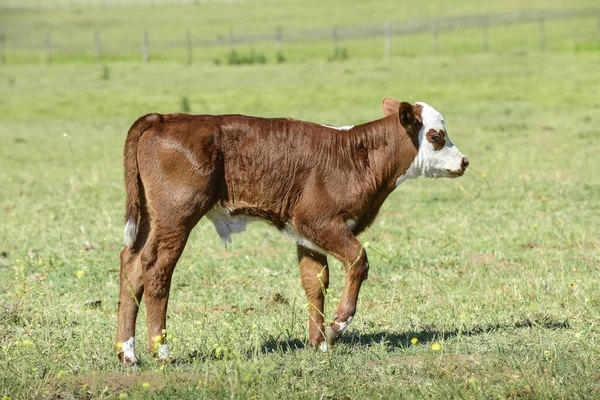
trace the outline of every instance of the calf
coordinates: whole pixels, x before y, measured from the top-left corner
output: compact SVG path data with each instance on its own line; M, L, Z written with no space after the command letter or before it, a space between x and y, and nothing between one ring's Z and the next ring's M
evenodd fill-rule
M356 237L372 223L385 199L403 180L420 177L457 177L463 175L469 162L450 141L441 114L425 103L410 104L387 98L383 100L384 118L353 127L336 128L290 119L272 119L233 115L149 114L138 119L129 130L124 151L126 202L125 248L121 252L120 292L116 344L117 357L126 365L136 364L135 347L135 327L139 304L143 294L147 312L148 349L162 361L169 362L170 354L165 340L166 312L172 274L192 229L204 215L209 217L222 241L231 243L230 234L243 231L248 221L259 219L266 221L296 242L302 283L309 303L309 344L324 349L334 344L354 317L361 283L367 278L369 267L366 252ZM329 283L327 253L344 263L346 274L342 297L331 324L323 326L324 291Z

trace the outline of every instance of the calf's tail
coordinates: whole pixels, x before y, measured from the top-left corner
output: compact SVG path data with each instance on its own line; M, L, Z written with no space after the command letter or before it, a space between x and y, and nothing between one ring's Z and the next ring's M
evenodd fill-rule
M139 140L143 133L152 127L156 126L163 122L163 116L159 114L149 114L139 118L130 128L125 142L124 153L124 175L126 195L126 206L124 236L124 243L126 247L132 248L135 242L138 231L139 219L144 195L142 182L140 178L137 156L137 151Z

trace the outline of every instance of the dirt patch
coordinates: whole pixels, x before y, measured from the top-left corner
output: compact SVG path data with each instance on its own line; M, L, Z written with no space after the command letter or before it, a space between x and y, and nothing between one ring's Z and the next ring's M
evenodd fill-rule
M207 311L214 313L230 312L231 313L239 312L250 313L256 310L254 309L256 308L249 306L251 307L246 307L242 309L236 305L213 305L215 306L208 307Z
M63 390L72 393L77 392L92 395L95 393L106 392L113 394L125 393L131 391L145 391L150 392L159 391L166 387L180 387L194 385L205 384L207 380L207 375L177 372L172 374L168 370L164 372L148 371L137 373L133 372L129 373L95 373L83 376L64 376L57 379L55 389L58 391Z
M279 292L275 292L267 298L267 304L276 304L289 305L289 301L280 293Z
M487 253L483 254L475 255L469 258L472 264L479 265L489 265L494 264L496 260L495 259L494 255L493 255L489 253Z

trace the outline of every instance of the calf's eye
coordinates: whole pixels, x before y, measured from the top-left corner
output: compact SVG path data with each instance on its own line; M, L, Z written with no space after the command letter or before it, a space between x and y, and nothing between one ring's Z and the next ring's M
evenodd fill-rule
M436 141L436 142L438 141L440 137L439 134L431 134L431 136L430 137L432 141Z

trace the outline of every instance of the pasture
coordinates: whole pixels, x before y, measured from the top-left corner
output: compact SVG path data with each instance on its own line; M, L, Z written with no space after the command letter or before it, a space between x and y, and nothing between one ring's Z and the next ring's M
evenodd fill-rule
M531 49L525 52L396 56L386 60L355 56L343 62L326 62L324 57L288 63L230 67L167 61L145 64L113 61L102 64L67 62L48 65L24 62L0 65L0 395L8 398L392 398L597 398L600 394L600 157L600 54L597 50L541 52ZM472 163L461 179L408 181L391 195L371 229L362 236L372 267L359 299L357 316L333 351L324 354L306 346L306 300L300 284L294 244L263 223L251 224L247 232L233 237L234 247L225 250L211 223L203 219L193 232L173 278L167 332L178 365L161 367L139 346L140 368L133 372L119 365L113 352L124 207L122 152L126 132L137 116L150 112L234 113L290 117L334 125L356 124L382 117L380 102L383 96L430 103L444 115L451 138ZM333 261L325 316L329 319L342 292L343 267ZM145 343L145 319L143 306L138 321L138 343Z

